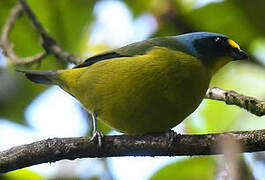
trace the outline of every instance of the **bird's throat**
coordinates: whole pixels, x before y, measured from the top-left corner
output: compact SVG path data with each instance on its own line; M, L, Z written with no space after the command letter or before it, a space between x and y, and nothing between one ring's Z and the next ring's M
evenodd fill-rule
M211 61L211 63L207 65L210 71L211 75L213 75L220 69L229 62L232 61L232 58L228 57L222 57Z

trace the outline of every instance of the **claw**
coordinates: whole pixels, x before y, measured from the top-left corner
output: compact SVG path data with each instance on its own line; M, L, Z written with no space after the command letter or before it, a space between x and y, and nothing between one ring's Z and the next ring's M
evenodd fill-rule
M103 133L97 130L96 117L95 115L91 114L92 115L92 119L93 133L91 139L90 137L90 141L94 141L95 139L96 138L97 138L99 149L102 145L102 138L104 137Z
M94 130L92 137L91 136L90 141L94 141L95 139L96 137L97 139L99 148L100 147L102 147L102 139L104 136L102 132L96 130L95 132Z

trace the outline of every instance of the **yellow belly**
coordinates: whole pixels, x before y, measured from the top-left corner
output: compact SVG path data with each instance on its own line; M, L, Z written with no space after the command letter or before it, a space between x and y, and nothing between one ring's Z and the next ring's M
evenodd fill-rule
M58 73L61 80L61 87L77 98L88 110L97 116L97 118L103 121L110 126L116 129L129 134L141 134L151 132L162 132L170 129L181 122L198 107L204 96L208 87L210 79L210 75L208 71L201 61L189 55L165 48L157 47L145 55L127 58L127 57L98 62L91 66L77 69L67 70L63 70Z

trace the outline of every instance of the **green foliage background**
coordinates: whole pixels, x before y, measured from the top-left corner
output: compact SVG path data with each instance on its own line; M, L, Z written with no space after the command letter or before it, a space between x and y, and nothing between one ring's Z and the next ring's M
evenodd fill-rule
M211 3L196 9L194 1L174 0L132 0L125 0L124 2L133 14L135 19L144 13L149 13L156 18L158 25L157 31L151 36L174 35L187 32L198 31L205 31L216 32L225 34L238 42L251 56L250 62L235 62L228 65L216 74L212 82L211 86L217 86L226 89L232 89L241 93L261 99L265 98L265 73L264 69L265 61L264 57L256 56L258 50L265 55L265 41L264 37L265 33L264 13L265 1L261 0L247 1L249 0L229 0ZM81 56L90 49L102 50L102 47L108 47L108 44L94 45L96 47L88 47L87 43L90 36L91 27L95 19L93 12L93 8L98 1L94 0L27 0L30 6L36 14L40 21L51 36L63 47L76 55ZM202 104L193 115L187 118L183 130L187 133L197 133L220 132L232 130L252 130L265 128L265 118L258 118L237 107L224 105L224 103L210 100L204 100ZM27 126L25 119L24 112L28 105L41 93L48 87L34 85L19 74L14 72L15 67L9 60L7 66L0 68L0 117ZM221 159L213 157L192 157L168 165L162 168L150 178L153 179L199 179L214 179L217 175L217 164ZM30 56L42 50L39 40L39 36L33 28L26 16L22 16L17 23L10 36L11 41L15 44L15 50L18 55L23 56ZM55 69L66 68L68 64L50 55L39 64L33 64L21 68L42 69ZM0 0L0 29L2 29L4 23L9 14L11 9L17 1L15 0ZM20 170L18 173L22 174L27 177L36 177L36 179L45 179L27 170ZM15 172L6 175L2 178L9 179L17 179L17 174ZM101 124L101 126L106 133L109 129ZM255 161L265 162L260 158L256 158ZM248 165L248 168L254 168ZM252 170L246 172L252 173ZM98 176L93 179L99 179Z

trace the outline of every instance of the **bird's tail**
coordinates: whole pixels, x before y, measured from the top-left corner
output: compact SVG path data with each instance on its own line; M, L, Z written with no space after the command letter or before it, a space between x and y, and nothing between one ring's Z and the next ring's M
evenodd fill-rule
M33 82L41 84L48 84L53 85L51 84L56 84L57 71L48 71L32 70L18 70L16 71L24 73L27 78Z

